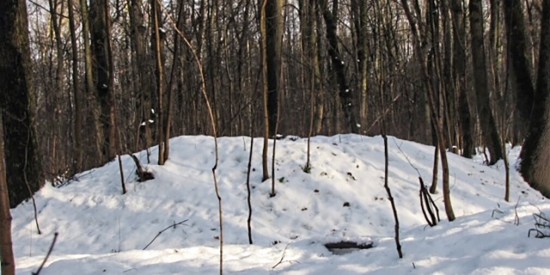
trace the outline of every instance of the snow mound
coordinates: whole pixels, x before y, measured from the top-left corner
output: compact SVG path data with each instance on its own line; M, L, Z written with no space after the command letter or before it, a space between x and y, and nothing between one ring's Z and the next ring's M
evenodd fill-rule
M504 202L504 165L483 166L480 159L471 160L449 153L451 194L457 221L446 223L441 193L432 195L443 221L435 227L427 227L419 205L419 175L427 185L431 182L434 147L389 137L389 182L396 203L400 221L404 259L398 259L393 238L394 222L389 202L383 186L384 162L382 138L353 135L341 135L331 137L318 136L311 139L312 168L307 174L303 169L306 159L306 140L294 137L277 141L275 168L276 197L270 198L271 180L262 182L261 159L262 139L255 138L251 176L252 196L252 235L254 244L249 246L246 223L248 215L246 180L248 159L251 139L247 137L219 137L219 163L217 171L224 213L224 268L227 273L254 274L278 273L285 274L331 274L338 272L345 274L398 274L410 272L452 274L461 273L488 274L541 274L550 272L550 240L528 238L527 233L534 225L533 213L550 212L550 204L527 185L515 171L511 172L512 202ZM35 196L42 235L37 235L31 204L26 202L12 210L14 247L18 273L25 274L37 269L47 252L55 232L60 233L54 250L41 274L212 274L218 272L219 256L218 202L215 195L211 170L214 163L214 138L206 136L182 136L171 140L170 160L163 166L147 163L146 151L135 154L155 176L154 180L137 182L134 163L128 155L122 158L128 193L122 196L118 163L112 162L102 167L76 175L74 179L58 187L46 186ZM324 243L337 241L372 242L375 247L343 255L333 255L324 247ZM151 161L156 164L157 147L152 147ZM174 225L161 234L151 243L157 232ZM510 156L517 156L518 148L511 148Z

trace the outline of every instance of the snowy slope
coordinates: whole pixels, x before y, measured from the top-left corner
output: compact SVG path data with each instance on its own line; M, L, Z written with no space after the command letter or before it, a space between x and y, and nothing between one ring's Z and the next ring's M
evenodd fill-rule
M449 153L453 207L458 220L450 223L446 220L441 194L433 195L443 220L437 227L427 227L420 209L418 193L418 173L430 185L434 148L416 143L390 138L390 183L400 219L404 259L398 259L393 238L393 220L390 205L383 187L384 163L382 138L353 135L312 138L312 168L310 173L303 172L306 156L306 139L288 138L277 142L275 174L277 196L270 198L271 181L261 182L261 139L255 139L251 180L253 213L252 224L254 245L249 245L246 228L248 212L245 186L250 137L218 138L220 152L217 172L224 211L224 265L226 273L257 274L275 273L288 274L366 274L436 273L447 274L467 273L486 274L550 274L550 239L527 238L527 231L535 225L532 214L542 212L550 213L550 204L521 180L517 172L512 171L512 203L504 202L504 169L502 163L489 167L481 165L479 159L472 161ZM36 196L42 235L37 235L30 203L25 203L13 210L13 233L18 273L27 274L38 268L47 251L55 232L60 233L54 250L42 274L213 274L218 272L218 207L213 185L211 169L214 163L214 139L206 136L185 136L172 139L170 160L164 166L146 165L156 178L146 182L136 182L132 159L124 155L123 160L128 193L122 196L117 162L112 162L102 167L83 173L60 187L45 186ZM340 240L373 241L375 248L335 256L322 245L326 242ZM185 220L186 222L161 234L146 250L142 250L163 228ZM142 162L146 162L146 152L137 153ZM517 147L510 154L517 158ZM156 148L152 149L155 164ZM514 222L517 214L519 225Z

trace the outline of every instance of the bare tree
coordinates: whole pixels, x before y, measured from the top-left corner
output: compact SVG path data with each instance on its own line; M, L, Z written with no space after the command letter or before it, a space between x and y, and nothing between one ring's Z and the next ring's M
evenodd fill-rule
M353 22L356 44L355 49L356 59L356 72L358 80L357 91L354 95L356 99L357 107L359 115L358 118L359 128L366 126L368 115L368 66L367 68L368 46L368 1L354 0L350 1L352 12L351 16L354 18Z
M352 96L352 91L349 85L345 70L344 61L340 52L339 47L337 31L337 25L338 19L334 16L338 14L338 0L333 1L333 9L331 13L326 0L322 0L317 2L322 13L326 27L326 34L329 46L328 47L328 52L331 59L332 68L337 80L339 89L339 96L346 121L348 129L353 133L359 133L359 125L354 110L354 104Z
M110 39L109 4L109 0L99 0L91 2L89 17L90 19L91 47L93 74L97 103L97 109L95 109L96 118L99 122L100 127L97 131L97 141L99 145L100 153L100 163L104 163L112 159L115 155L115 134L113 96L114 91L113 60L111 60L111 43Z
M158 113L157 126L157 130L159 145L158 165L163 165L168 157L168 138L169 133L165 128L169 127L165 118L167 109L165 81L164 64L164 44L163 42L165 34L161 24L162 15L160 2L156 0L151 0L152 24L152 41L151 45L155 58L155 76L157 96L157 108L156 112Z
M484 30L483 25L483 13L481 0L471 0L469 4L471 37L472 57L474 80L474 87L476 92L478 116L481 123L481 131L483 136L483 140L489 151L490 155L489 165L495 164L498 160L503 159L503 149L496 123L491 107L489 91L489 84L487 78L487 68L483 34Z
M466 157L471 158L474 153L474 143L472 131L472 121L470 107L467 94L468 88L466 82L466 34L464 24L464 12L463 1L457 0L452 0L450 4L451 13L453 28L453 42L454 46L453 51L453 83L454 88L458 94L457 110L462 143L462 155Z
M80 77L78 64L79 66L78 50L75 21L76 21L74 11L74 4L73 0L68 0L68 10L71 46L72 62L72 88L74 108L73 115L74 113L72 135L73 133L73 150L72 173L75 173L81 169L82 165L82 158L81 133L80 129L82 129L81 117L80 112L82 111L81 106L81 100L79 88L79 83Z
M282 0L277 0L273 1L263 0L261 7L260 28L261 35L263 88L264 128L265 126L263 155L262 159L263 165L263 180L269 179L268 165L267 163L268 143L269 136L275 138L278 120L277 114L278 112L278 96L280 88L281 62L281 47L283 23L282 16Z
M450 194L449 175L449 166L445 148L447 147L447 140L445 134L442 117L436 108L435 90L433 86L433 82L430 79L423 50L421 44L420 35L418 34L416 21L412 13L407 0L402 0L401 2L411 29L413 43L417 57L421 67L423 79L427 89L427 94L429 105L431 120L434 124L436 138L439 149L441 160L443 173L443 196L447 217L449 221L456 220L452 206Z

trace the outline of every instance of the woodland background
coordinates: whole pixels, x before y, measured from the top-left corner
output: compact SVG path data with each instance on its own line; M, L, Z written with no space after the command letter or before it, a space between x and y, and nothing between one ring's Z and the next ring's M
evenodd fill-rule
M161 144L160 165L169 155L169 137L181 135L250 136L272 137L276 134L305 136L347 133L374 135L382 132L401 138L437 146L469 157L477 146L485 148L487 163L492 164L503 157L503 143L521 144L527 134L532 121L536 95L540 56L544 53L541 37L545 32L543 6L547 1L377 0L220 1L64 0L29 0L24 20L28 27L29 60L26 65L30 90L22 97L8 91L3 93L5 124L22 122L21 117L33 117L33 121L25 124L30 132L6 129L7 159L16 158L15 152L26 152L19 161L10 161L7 168L12 207L29 195L27 187L20 183L29 181L9 176L10 172L28 166L30 144L35 144L37 173L50 180L62 179L112 160L117 155L135 152L156 144ZM29 113L19 114L10 108L18 103L27 104ZM208 102L211 106L214 127L210 126ZM35 190L41 183L33 181L29 188Z

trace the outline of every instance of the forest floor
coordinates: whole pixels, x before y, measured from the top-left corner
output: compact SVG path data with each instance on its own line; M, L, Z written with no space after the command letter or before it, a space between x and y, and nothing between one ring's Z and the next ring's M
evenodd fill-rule
M247 229L248 212L246 179L251 138L244 137L219 137L219 164L216 171L222 199L223 219L223 269L228 274L550 274L550 239L533 238L535 223L535 215L550 215L550 203L524 182L514 168L520 148L507 148L511 161L511 202L503 201L505 172L503 161L488 168L479 155L472 160L449 153L451 195L456 221L447 222L440 185L433 197L442 221L432 228L427 225L420 207L418 176L431 185L434 147L389 137L389 183L398 211L403 258L399 260L394 239L394 221L390 204L384 186L384 147L382 138L353 135L340 135L331 137L314 137L311 141L311 171L302 171L306 161L306 139L289 137L277 141L274 176L276 196L270 198L271 180L262 182L261 138L255 139L251 173L252 235L253 245L249 244ZM214 138L206 136L182 136L171 140L170 160L163 166L155 165L157 148L153 146L150 165L145 151L135 154L156 179L144 182L137 182L134 163L128 155L122 157L127 193L122 196L118 163L113 161L102 167L85 172L55 186L48 184L35 195L41 235L37 234L32 203L26 202L12 210L14 247L18 274L30 274L39 268L57 231L58 235L53 251L40 274L215 274L219 272L219 244L218 205L211 170L214 164ZM371 244L373 248L332 253L323 244L342 241Z

